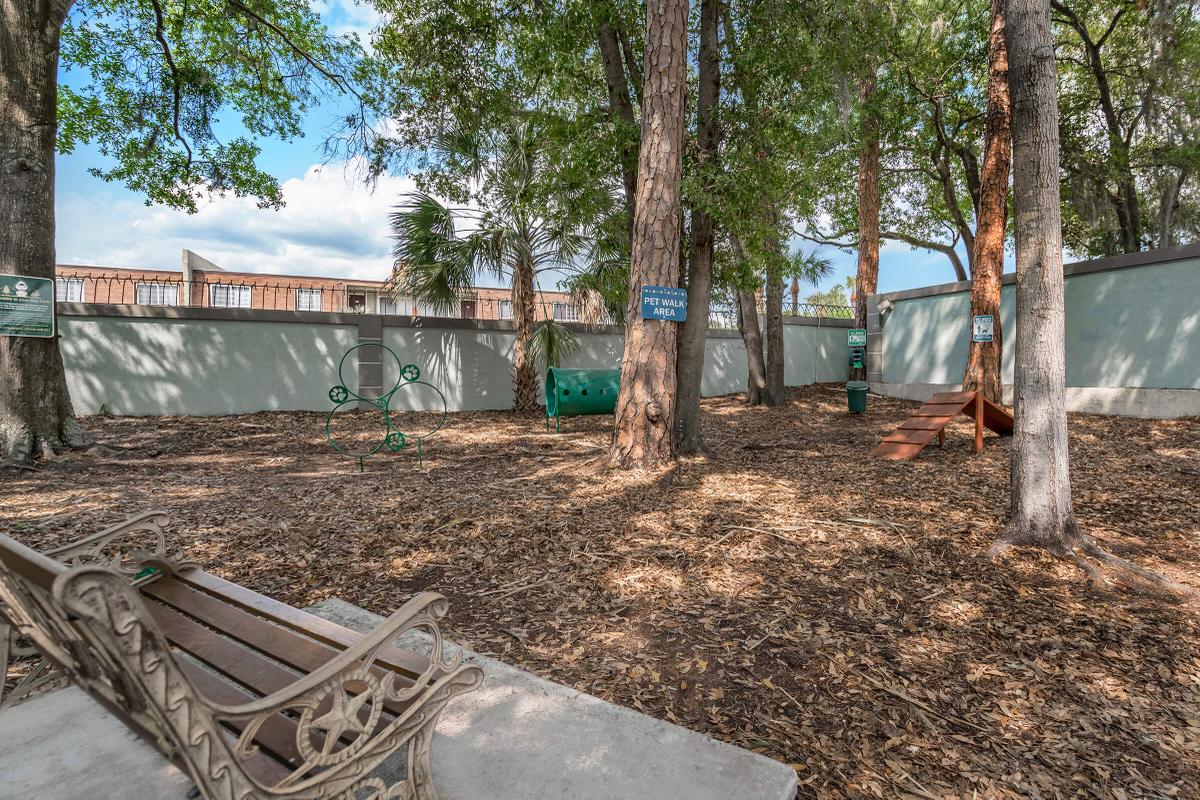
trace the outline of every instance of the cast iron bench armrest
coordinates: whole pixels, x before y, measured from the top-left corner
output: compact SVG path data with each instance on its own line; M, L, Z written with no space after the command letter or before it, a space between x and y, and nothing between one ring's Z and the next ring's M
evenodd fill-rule
M168 553L164 530L170 520L167 513L160 510L152 510L137 515L123 522L65 545L45 551L45 555L61 563L71 566L86 564L101 564L127 575L134 583L139 585L166 574L196 567L196 563L183 557L182 553L173 555ZM106 549L123 539L130 539L129 546L112 548L112 555L106 556ZM142 541L149 535L153 546L147 550ZM146 567L154 567L154 572L147 574Z

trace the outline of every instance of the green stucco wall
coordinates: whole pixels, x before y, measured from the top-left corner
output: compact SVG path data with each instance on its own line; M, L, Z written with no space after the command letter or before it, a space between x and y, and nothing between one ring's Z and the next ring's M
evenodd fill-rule
M1066 382L1069 387L1200 389L1200 258L1070 276L1065 283L1066 331ZM951 384L961 382L970 341L969 293L963 292L894 300L894 306L883 325L883 379L888 384ZM1007 285L1002 288L1001 321L1005 343L1002 367L1004 383L1012 382L1015 286Z

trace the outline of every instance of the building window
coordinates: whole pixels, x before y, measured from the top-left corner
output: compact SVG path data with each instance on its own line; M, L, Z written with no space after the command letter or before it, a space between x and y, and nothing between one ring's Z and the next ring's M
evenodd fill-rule
M428 317L448 317L449 315L446 311L431 304L423 302L413 302L410 312L413 316Z
M322 289L296 289L296 309L300 311L318 311L322 310Z
M379 296L378 303L379 313L383 315L396 315L404 313L402 310L402 304L407 301L399 300L389 297Z
M56 295L57 302L84 302L84 287L82 278L62 278L55 278Z
M178 305L178 287L172 284L152 283L139 282L136 286L136 303L144 305L173 306Z
M578 321L580 318L580 310L578 307L568 303L556 302L552 304L552 313L553 319L561 321Z
M502 320L510 320L514 318L514 312L512 300L500 300L498 304L498 318Z
M241 285L213 284L209 286L210 292L210 307L239 308L251 308L252 287Z
M350 310L356 310L366 312L367 308L367 296L365 292L355 291L347 293L347 305Z

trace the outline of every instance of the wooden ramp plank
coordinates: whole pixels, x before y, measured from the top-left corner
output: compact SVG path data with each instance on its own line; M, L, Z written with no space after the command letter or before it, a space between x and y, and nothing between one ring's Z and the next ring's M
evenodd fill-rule
M984 425L990 430L1000 435L1008 435L1013 432L1014 420L1012 413L984 398Z
M876 457L891 460L907 460L913 457L923 449L924 445L899 443L895 442L883 442L872 451L872 455Z
M1008 411L980 396L978 392L938 392L881 441L871 452L872 456L893 460L906 460L915 457L926 446L941 435L947 425L960 414L976 418L977 396L982 400L982 425L1003 436L1012 432L1013 418ZM977 437L976 450L980 446Z
M905 420L896 430L931 430L936 431L945 427L953 418L949 416L939 416L935 417L929 416L915 416Z
M941 404L927 403L912 414L913 417L926 416L946 416L951 417L956 416L966 408L968 404L964 403L946 404Z
M919 444L927 444L937 437L937 430L920 430L898 429L882 438L882 442L895 442Z

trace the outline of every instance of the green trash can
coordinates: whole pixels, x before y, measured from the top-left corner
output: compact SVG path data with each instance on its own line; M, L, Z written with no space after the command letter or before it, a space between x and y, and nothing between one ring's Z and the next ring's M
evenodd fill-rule
M868 383L863 381L850 381L846 385L848 404L848 409L850 413L865 413L867 405L867 401Z

